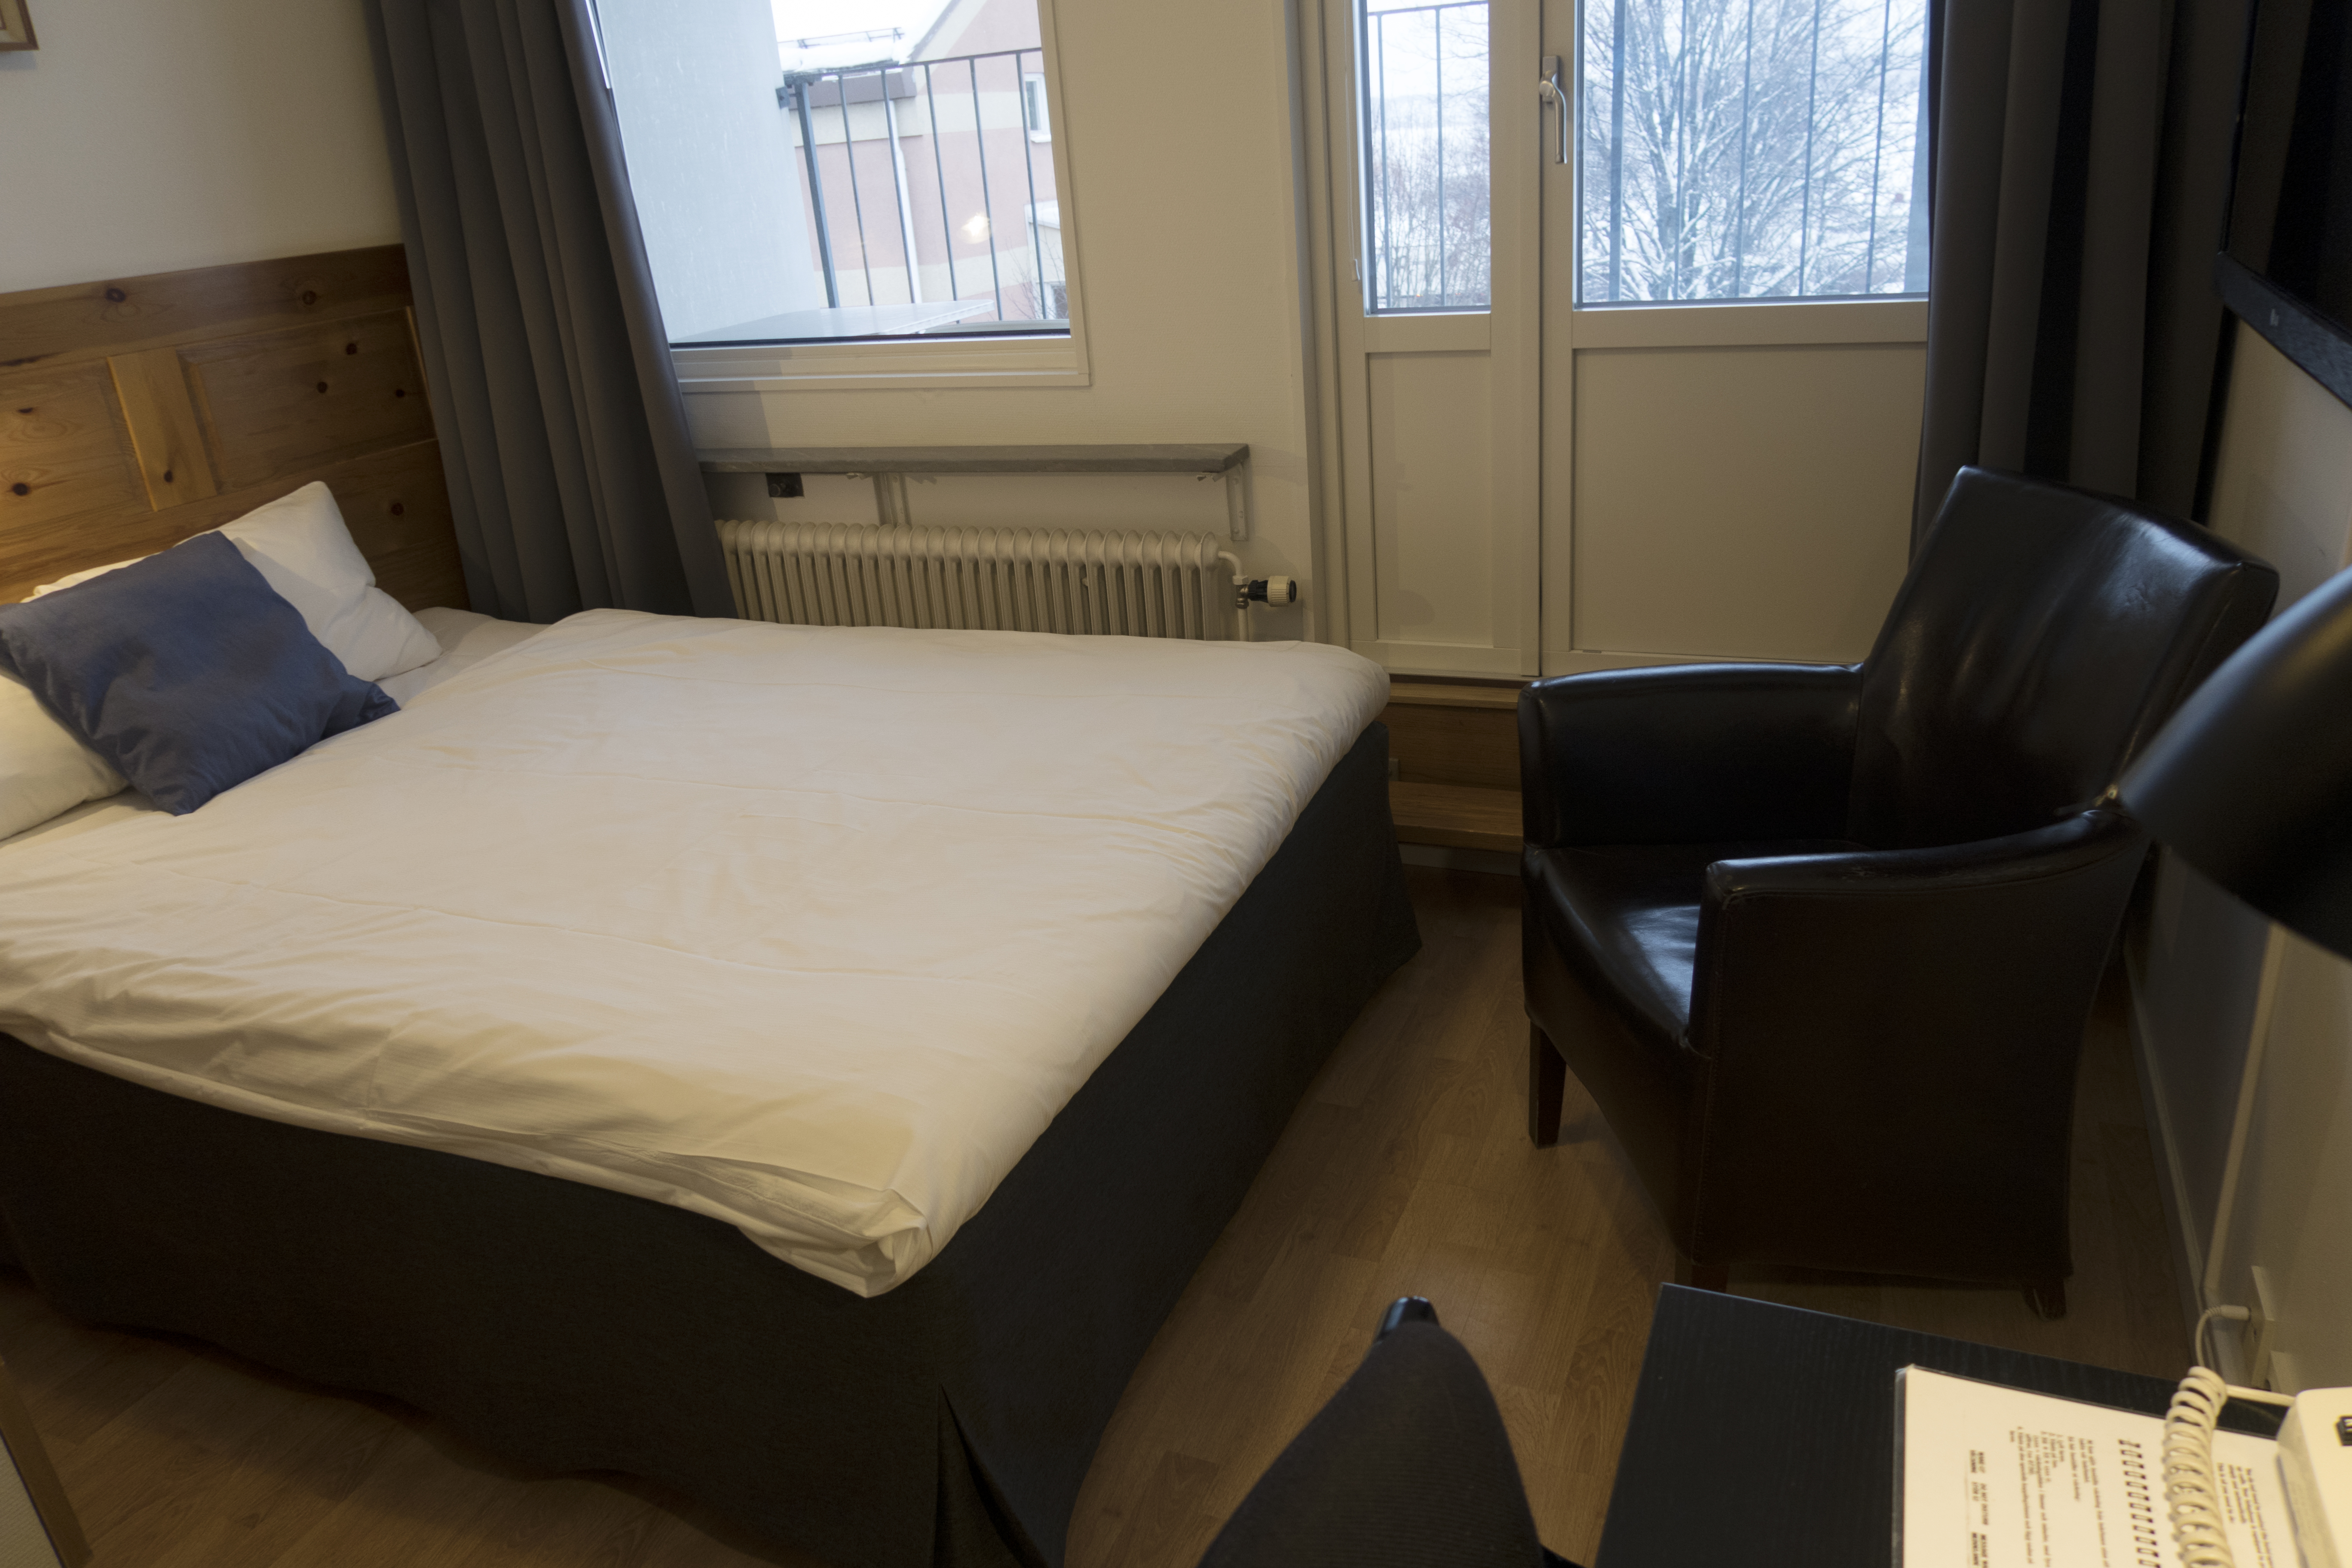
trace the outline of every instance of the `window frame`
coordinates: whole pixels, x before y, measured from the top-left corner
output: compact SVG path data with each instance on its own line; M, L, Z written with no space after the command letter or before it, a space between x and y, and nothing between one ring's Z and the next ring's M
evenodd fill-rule
M1031 142L1049 142L1053 140L1051 105L1046 79L1043 73L1024 71L1022 75L1022 100L1024 126Z

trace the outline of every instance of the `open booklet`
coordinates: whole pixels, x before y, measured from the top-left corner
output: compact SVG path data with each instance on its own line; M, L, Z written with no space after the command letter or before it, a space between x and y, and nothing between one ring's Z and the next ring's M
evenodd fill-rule
M1945 1374L1912 1365L1897 1373L1898 1420L1896 1568L2179 1568L2159 1474L2162 1418ZM2294 1543L2273 1440L2223 1431L2213 1439L2214 1468L2235 1561L2242 1568L2298 1568L2300 1555Z

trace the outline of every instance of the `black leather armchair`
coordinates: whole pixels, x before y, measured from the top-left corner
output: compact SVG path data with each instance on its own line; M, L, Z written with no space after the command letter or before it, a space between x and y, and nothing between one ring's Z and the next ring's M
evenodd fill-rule
M1691 1281L1721 1289L1731 1263L1767 1262L2021 1285L2045 1315L2063 1313L2071 1122L2081 1035L2147 842L2104 798L2125 764L2192 688L2264 620L2277 591L2273 570L2200 529L2063 486L1967 468L1958 478L1863 665L1696 665L1572 676L1533 683L1517 707L1525 820L1523 959L1530 1037L1530 1134L1539 1146L1558 1142L1565 1071L1572 1069L1599 1105L1666 1222Z

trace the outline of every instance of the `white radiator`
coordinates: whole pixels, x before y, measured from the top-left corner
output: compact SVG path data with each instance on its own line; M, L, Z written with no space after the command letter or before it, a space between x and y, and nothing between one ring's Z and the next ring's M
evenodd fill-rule
M745 618L795 625L1009 630L1221 640L1234 637L1238 562L1209 533L1117 532L1097 531L854 525L722 520L717 523L739 614Z

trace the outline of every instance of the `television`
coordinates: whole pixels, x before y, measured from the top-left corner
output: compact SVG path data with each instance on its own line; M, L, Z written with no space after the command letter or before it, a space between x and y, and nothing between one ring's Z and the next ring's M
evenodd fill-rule
M2224 244L2216 264L2216 282L2229 309L2344 401L2352 405L2352 0L2259 0L2249 43L2236 159Z

